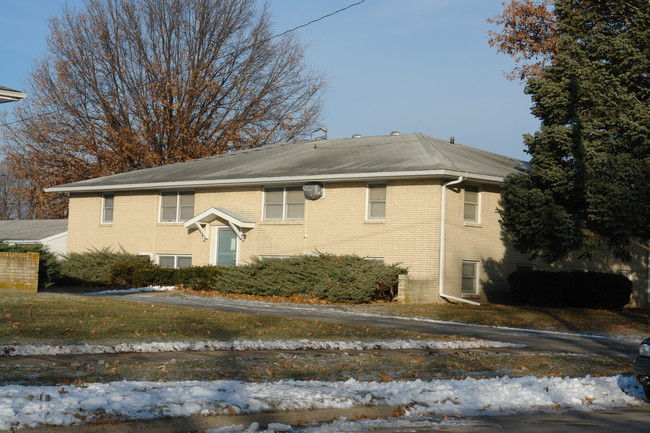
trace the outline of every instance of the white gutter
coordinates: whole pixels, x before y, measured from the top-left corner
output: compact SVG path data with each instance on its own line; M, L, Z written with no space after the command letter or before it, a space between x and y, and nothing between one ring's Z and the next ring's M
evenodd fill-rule
M473 301L449 295L444 293L444 280L446 237L446 197L447 187L458 184L464 181L467 178L463 176L459 176L458 179L449 182L442 185L442 189L440 229L440 241L439 264L439 296L445 299L476 305L480 305L480 303Z
M115 184L87 185L74 186L74 184L57 186L44 189L45 192L60 192L64 193L137 190L153 190L209 187L216 186L239 186L262 185L297 183L316 181L340 182L354 180L406 179L426 177L453 177L463 175L467 178L486 182L499 183L503 181L505 177L489 175L470 174L453 170L418 170L416 171L381 172L313 175L303 176L288 176L232 179L209 179L205 180Z

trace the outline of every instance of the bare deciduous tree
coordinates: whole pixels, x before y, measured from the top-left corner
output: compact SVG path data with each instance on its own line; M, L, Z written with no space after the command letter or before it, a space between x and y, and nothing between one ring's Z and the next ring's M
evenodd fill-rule
M0 220L19 219L25 219L31 217L29 205L23 198L19 192L20 186L22 186L23 180L15 175L9 168L8 163L3 160L0 163Z
M82 10L64 9L61 16L51 21L47 57L40 61L30 78L30 97L14 109L12 123L5 131L6 152L13 171L28 180L29 186L21 190L33 204L38 217L60 217L66 214L66 201L42 192L43 187L218 154L233 150L302 138L317 125L323 80L304 66L302 47L288 35L274 39L268 11L253 0L87 0Z

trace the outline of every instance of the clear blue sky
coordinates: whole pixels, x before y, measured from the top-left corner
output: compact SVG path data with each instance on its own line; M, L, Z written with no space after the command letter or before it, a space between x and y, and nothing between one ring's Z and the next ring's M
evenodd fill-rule
M523 93L523 84L505 79L504 72L512 69L513 61L488 46L486 33L492 26L485 20L500 12L502 0L367 0L362 4L296 31L297 38L306 46L306 63L325 75L328 85L324 95L323 124L328 127L330 138L343 138L358 133L366 136L387 134L395 130L405 133L419 132L445 139L455 135L457 142L514 157L527 159L521 134L535 132L540 124L530 113L531 99ZM1 0L0 27L0 85L28 92L26 77L33 68L35 60L45 56L49 17L58 15L66 0ZM268 0L277 33L300 25L351 4L359 0ZM69 5L82 5L84 0L67 0ZM14 104L0 104L0 110L10 110Z

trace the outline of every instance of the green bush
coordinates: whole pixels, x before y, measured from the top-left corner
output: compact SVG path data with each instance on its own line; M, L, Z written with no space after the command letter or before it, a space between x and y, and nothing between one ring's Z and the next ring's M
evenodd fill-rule
M113 285L111 270L113 266L123 263L150 263L149 257L144 256L140 256L122 251L114 251L110 248L103 248L101 249L90 249L84 252L78 253L76 252L67 254L61 261L61 275L57 284L65 286L84 285L107 286Z
M339 303L362 303L377 300L390 300L395 296L399 274L406 273L406 269L401 268L396 265L386 265L378 261L368 260L352 255L343 255L319 254L280 259L255 259L248 265L222 269L221 273L212 279L212 283L208 288L223 293L232 293L265 296L290 296L300 294Z
M632 282L624 276L619 274L592 272L571 272L520 271L511 273L508 278L514 299L520 304L551 307L568 307L620 309L629 303L632 289Z
M19 253L34 252L39 253L38 289L46 288L54 284L59 277L61 270L61 264L58 258L46 247L40 244L10 245L1 241L0 242L0 252L15 252Z
M221 293L244 294L263 296L290 296L300 294L339 303L361 303L376 300L391 300L396 294L398 275L407 271L395 265L385 265L381 262L364 259L354 255L340 256L325 254L306 256L299 256L285 259L255 259L248 265L232 267L203 266L178 269L162 268L150 262L143 262L135 260L121 261L112 265L110 271L110 281L112 285L126 288L159 285L178 285L195 290L213 290Z
M220 276L226 268L215 266L197 266L193 267L176 269L175 284L179 284L186 288L194 290L209 290L212 284L212 281Z

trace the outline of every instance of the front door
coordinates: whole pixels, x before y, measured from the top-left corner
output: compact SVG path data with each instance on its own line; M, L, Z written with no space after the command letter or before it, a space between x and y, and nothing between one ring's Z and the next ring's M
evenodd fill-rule
M238 238L232 229L228 228L219 228L217 231L217 266L234 266L237 262L237 258Z

